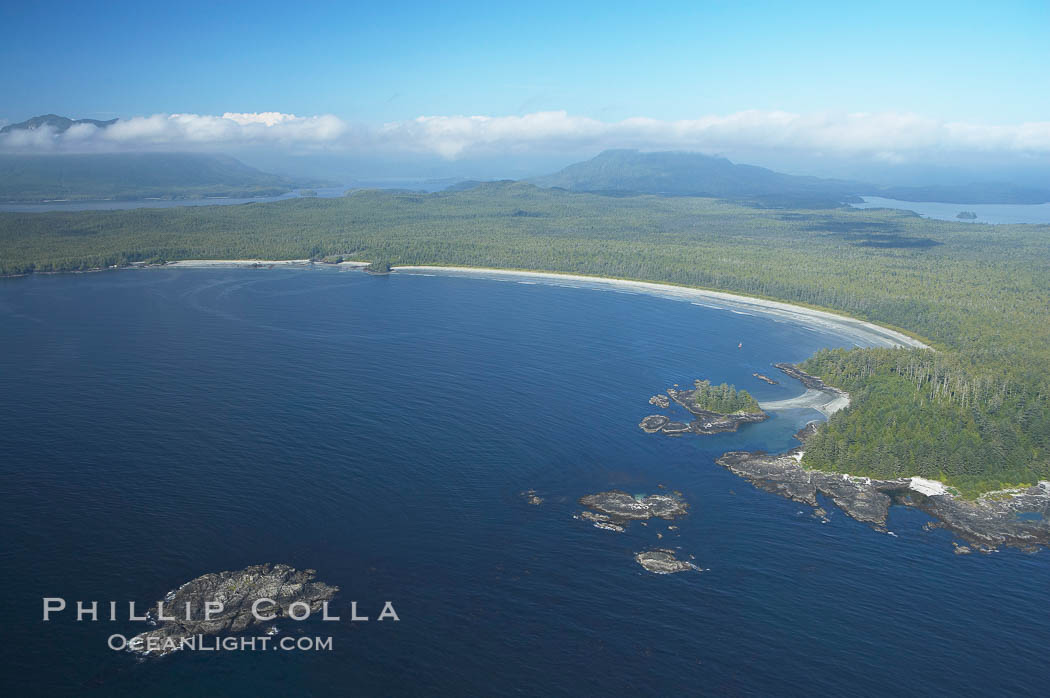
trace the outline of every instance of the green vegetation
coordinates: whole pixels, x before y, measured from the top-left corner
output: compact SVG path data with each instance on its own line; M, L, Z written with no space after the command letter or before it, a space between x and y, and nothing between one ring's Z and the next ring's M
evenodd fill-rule
M681 196L700 196L739 200L765 206L816 207L835 207L845 200L853 199L865 186L843 181L788 175L752 165L736 164L726 159L689 152L641 152L634 150L609 150L588 161L573 164L554 174L535 178L529 181L543 187L557 187L575 191L614 193L644 193Z
M695 385L695 390L692 397L697 408L721 414L760 413L761 409L757 401L745 390L738 390L733 386L723 383L719 385L713 385L707 380L696 380Z
M384 260L376 260L371 262L365 270L371 273L388 273L392 270L392 266L388 260L382 259Z
M114 199L127 200L153 198L164 199L185 199L190 198L276 196L302 186L319 186L324 183L316 180L296 180L259 171L228 156L205 154L147 153L121 154L48 155L38 156L0 155L0 201L89 200Z
M160 259L342 257L399 264L438 264L546 270L666 282L724 290L826 308L916 333L934 345L938 351L876 350L817 354L805 369L854 394L853 407L836 415L805 455L806 465L867 475L921 474L942 479L967 494L1050 478L1050 226L985 226L923 219L906 212L881 210L778 210L749 208L697 197L608 196L539 189L522 183L492 183L461 191L430 194L363 190L339 199L299 199L234 206L36 214L0 214L0 273L84 269Z
M1050 412L1047 408L1045 386L1035 390L965 365L964 358L954 353L893 349L846 350L822 350L802 364L802 369L852 393L854 407L832 416L827 425L807 443L804 463L816 469L891 478L916 475L951 483L968 495L1034 481L1048 476L1047 460L1050 449Z
M885 187L868 183L790 175L751 165L733 163L727 159L690 152L639 152L635 150L609 150L588 161L573 164L554 174L533 178L530 182L545 187L557 187L573 191L601 192L609 194L644 193L679 196L704 196L748 202L761 206L802 208L806 207L833 208L843 201L859 201L858 196L879 196L899 200L968 203L1020 203L1035 204L1050 201L1050 190L995 183L923 187Z

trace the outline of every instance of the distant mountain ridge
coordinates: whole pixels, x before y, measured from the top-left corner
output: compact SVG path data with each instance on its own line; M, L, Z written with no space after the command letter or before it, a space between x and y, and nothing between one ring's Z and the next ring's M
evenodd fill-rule
M560 187L568 190L608 193L643 193L673 196L698 196L749 201L763 205L773 206L826 208L838 206L857 197L861 185L844 181L789 175L756 166L736 164L725 158L681 151L643 152L635 150L607 150L590 160L571 165L556 173L527 180L541 187Z
M1050 189L1025 188L1006 183L979 183L961 186L883 187L862 182L791 175L752 165L736 164L725 158L680 151L642 152L635 150L606 150L590 160L571 165L553 174L525 180L540 187L616 195L635 194L654 194L668 196L697 196L725 199L762 206L784 208L834 208L845 203L858 202L860 196L877 196L907 201L935 201L951 203L1009 203L1036 204L1050 201Z
M53 114L47 114L33 117L22 122L7 125L0 129L0 134L21 130L34 130L44 127L51 127L60 133L64 132L74 125L85 124L90 124L100 128L105 128L120 120L116 118L104 121L89 119L73 119Z
M150 198L177 199L228 197L275 196L297 188L325 186L327 181L309 178L292 178L263 172L227 155L190 153L117 153L113 154L40 155L0 155L0 201L34 202L52 200L90 200L111 199L132 200Z

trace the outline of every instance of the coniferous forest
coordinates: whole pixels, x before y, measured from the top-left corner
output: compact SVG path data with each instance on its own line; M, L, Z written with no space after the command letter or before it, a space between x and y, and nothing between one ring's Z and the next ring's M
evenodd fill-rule
M851 408L835 415L807 448L804 461L809 467L882 477L917 475L943 480L969 495L1050 477L1050 226L977 224L929 220L902 211L837 209L793 210L752 207L695 197L607 196L538 188L524 183L490 183L470 189L430 194L402 191L361 190L338 199L301 199L231 206L0 215L0 275L69 271L192 258L335 259L516 268L611 276L724 290L823 308L897 328L923 338L934 350L868 349L820 352L802 367L854 395Z

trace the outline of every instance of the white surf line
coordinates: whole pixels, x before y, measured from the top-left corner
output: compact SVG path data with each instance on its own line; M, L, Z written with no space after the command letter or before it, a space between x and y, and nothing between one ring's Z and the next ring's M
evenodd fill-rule
M475 267L395 266L392 271L403 273L433 272L445 275L520 278L526 278L564 285L569 282L578 287L588 287L628 289L662 297L689 301L702 300L718 302L718 308L728 310L746 310L766 316L780 317L794 323L815 329L832 332L865 342L871 346L900 346L918 348L930 348L926 344L900 332L871 323L828 312L782 302L755 298L730 293L648 282L548 272L534 272Z
M281 260L247 259L239 260L183 260L168 262L163 266L168 267L201 268L236 267L240 267L262 265L271 266L308 266L314 264L325 267L332 266L364 267L370 264L366 262L343 261L337 264L329 264L321 262L315 263L309 259Z

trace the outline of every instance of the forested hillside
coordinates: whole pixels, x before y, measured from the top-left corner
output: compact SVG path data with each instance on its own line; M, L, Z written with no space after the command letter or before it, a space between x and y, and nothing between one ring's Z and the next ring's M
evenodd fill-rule
M715 157L693 152L640 152L636 150L607 150L590 160L573 164L554 174L534 178L529 182L545 187L557 187L575 191L614 193L627 192L682 196L715 197L774 207L797 207L802 206L835 207L844 201L853 200L864 187L843 181L790 175L751 165L734 163L725 158Z
M269 196L282 194L294 188L325 184L317 179L293 179L263 172L225 155L186 153L125 153L119 154L35 155L0 155L0 201L84 200L161 198L165 199L200 198L211 196Z
M817 355L805 368L854 394L853 407L833 417L820 441L807 448L806 464L870 475L921 474L946 480L968 494L1050 476L1050 226L998 226L926 220L904 212L844 209L797 211L760 210L700 198L610 197L537 188L526 184L495 183L464 191L423 194L368 190L339 199L301 199L236 206L38 214L0 214L0 273L84 269L140 261L197 258L319 258L329 255L402 264L448 264L548 270L660 281L726 290L823 307L911 331L928 339L938 352L872 350Z

